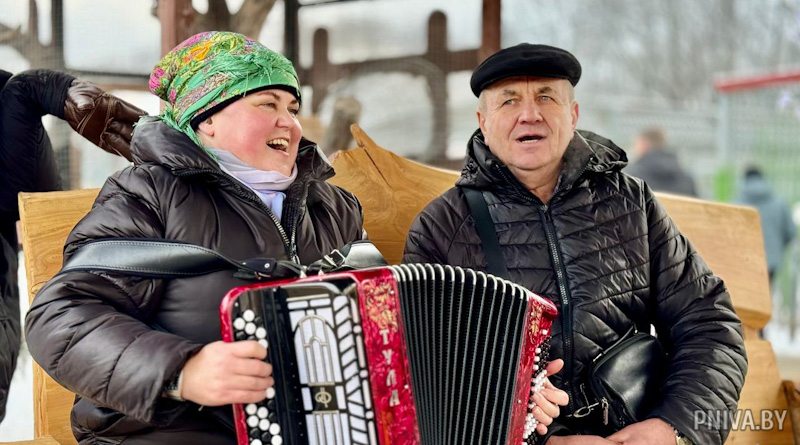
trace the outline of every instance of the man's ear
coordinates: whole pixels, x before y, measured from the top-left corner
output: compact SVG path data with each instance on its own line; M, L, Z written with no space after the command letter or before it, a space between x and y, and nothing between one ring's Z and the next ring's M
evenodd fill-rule
M578 102L574 102L572 106L571 114L572 120L572 126L573 132L576 128L579 117L579 106Z
M476 111L476 114L478 122L479 127L482 133L485 134L485 121L486 119L484 114L479 110Z

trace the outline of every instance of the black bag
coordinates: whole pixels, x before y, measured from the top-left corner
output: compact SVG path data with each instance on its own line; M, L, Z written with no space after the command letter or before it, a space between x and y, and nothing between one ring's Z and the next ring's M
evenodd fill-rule
M668 362L661 345L657 338L645 332L638 332L632 327L622 338L594 359L588 377L590 393L595 399L583 416L589 413L595 407L599 406L602 411L603 423L616 431L630 424L643 420L648 411L653 408L658 400ZM583 417L576 412L575 417Z

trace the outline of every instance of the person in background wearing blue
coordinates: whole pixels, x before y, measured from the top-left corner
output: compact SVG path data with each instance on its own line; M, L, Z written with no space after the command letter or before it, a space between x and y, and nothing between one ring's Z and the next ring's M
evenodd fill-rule
M105 91L91 83L61 72L43 69L36 69L15 74L0 69L0 253L0 357L0 422L5 417L6 405L11 379L15 370L20 344L20 321L19 306L16 222L19 218L16 194L23 192L38 192L60 190L61 184L51 143L42 123L42 116L49 114L67 121L74 130L105 151L131 159L129 146L134 123L145 112Z
M796 233L796 228L792 218L789 206L782 198L775 194L773 189L766 179L761 169L756 166L748 166L744 172L743 179L736 202L740 204L756 207L759 212L767 259L769 277L771 286L776 272L780 269L785 250L794 238Z

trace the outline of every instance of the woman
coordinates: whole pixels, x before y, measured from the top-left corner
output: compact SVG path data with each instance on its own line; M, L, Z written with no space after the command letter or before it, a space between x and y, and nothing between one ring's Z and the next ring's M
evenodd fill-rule
M233 258L272 257L308 263L345 244L362 238L362 215L356 197L325 182L334 172L314 144L303 139L297 116L301 97L296 73L288 59L237 33L209 32L193 36L169 52L152 71L150 89L167 103L159 118L142 118L136 127L131 147L135 165L109 178L90 213L72 230L65 248L66 259L87 241L113 237L175 240L205 246ZM272 384L271 367L263 361L267 351L254 341L226 343L219 341L218 305L228 289L244 283L225 272L172 280L148 279L101 272L69 272L53 278L37 296L27 317L27 337L32 356L53 378L79 395L72 412L72 428L81 444L118 443L235 444L229 404L259 402Z

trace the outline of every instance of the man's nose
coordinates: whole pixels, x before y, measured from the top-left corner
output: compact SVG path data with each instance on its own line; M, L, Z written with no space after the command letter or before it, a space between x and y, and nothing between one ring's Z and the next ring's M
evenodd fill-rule
M520 122L527 123L538 122L542 120L542 116L541 111L538 105L534 102L527 102L521 109L521 113L519 117Z

